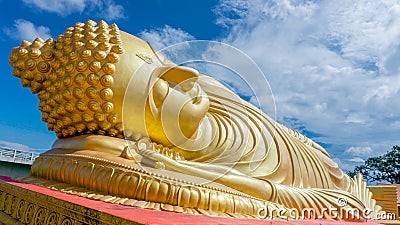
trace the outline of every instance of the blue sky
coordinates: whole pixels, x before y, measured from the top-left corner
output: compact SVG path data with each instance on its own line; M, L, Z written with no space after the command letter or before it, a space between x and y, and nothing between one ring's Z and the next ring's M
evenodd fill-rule
M57 0L52 1L38 0L22 0L10 1L0 0L0 68L1 72L0 99L4 108L0 112L0 145L29 149L48 149L56 138L40 120L41 116L37 108L38 100L29 90L21 87L19 80L11 75L11 68L8 64L8 56L13 46L18 46L23 39L31 41L38 36L42 38L56 37L78 21L84 22L90 19L97 21L103 19L110 23L116 23L121 29L147 40L157 49L188 40L214 40L224 42L241 50L253 59L265 74L275 99L277 120L292 128L299 130L324 146L344 170L349 170L369 157L384 153L394 145L399 144L400 122L400 2L392 0L316 1L288 0L273 1L263 0L246 1L236 0L206 1L171 1ZM227 80L238 93L255 102L240 84ZM260 102L267 98L267 93L257 97ZM266 87L254 87L260 90Z

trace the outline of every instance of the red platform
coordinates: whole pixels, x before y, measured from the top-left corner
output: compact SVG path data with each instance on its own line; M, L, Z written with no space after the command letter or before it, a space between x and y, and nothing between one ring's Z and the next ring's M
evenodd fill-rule
M210 224L233 225L237 224L282 225L297 225L301 224L314 225L336 225L340 224L349 225L376 225L375 221L361 222L350 222L326 220L293 220L289 221L279 220L242 219L232 218L213 217L202 215L194 215L145 209L97 201L53 190L39 186L15 181L9 177L4 177L0 176L0 182L3 182L22 188L65 201L118 217L123 218L134 223L145 224Z

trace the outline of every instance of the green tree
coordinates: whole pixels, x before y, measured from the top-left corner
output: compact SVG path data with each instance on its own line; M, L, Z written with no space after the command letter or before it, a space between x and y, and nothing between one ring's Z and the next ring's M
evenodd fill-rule
M375 157L371 157L366 160L363 165L357 166L355 167L354 171L349 171L347 174L352 177L357 174L362 174L364 178L369 182L382 181L386 181L392 184L400 184L400 146L392 146L392 149L383 155Z

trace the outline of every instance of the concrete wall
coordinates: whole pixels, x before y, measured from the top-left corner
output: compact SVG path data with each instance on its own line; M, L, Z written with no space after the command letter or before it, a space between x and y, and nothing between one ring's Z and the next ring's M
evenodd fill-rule
M25 176L30 175L30 169L31 165L15 163L10 162L0 161L0 176L7 176L12 177Z
M377 204L381 206L383 211L387 213L393 213L395 216L394 220L395 219L399 217L398 213L397 200L397 188L398 187L394 186L384 185L386 186L369 186L368 189L372 192L373 196L373 199L375 199Z

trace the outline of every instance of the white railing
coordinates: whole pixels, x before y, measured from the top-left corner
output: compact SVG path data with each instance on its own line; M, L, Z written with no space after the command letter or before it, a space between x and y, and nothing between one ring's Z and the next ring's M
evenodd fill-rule
M32 152L20 150L9 148L4 147L0 147L0 161L15 162L15 163L28 164L32 164L35 158L39 157L39 153Z

